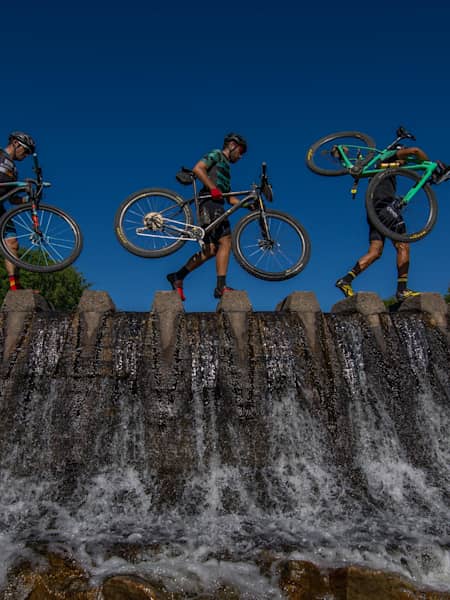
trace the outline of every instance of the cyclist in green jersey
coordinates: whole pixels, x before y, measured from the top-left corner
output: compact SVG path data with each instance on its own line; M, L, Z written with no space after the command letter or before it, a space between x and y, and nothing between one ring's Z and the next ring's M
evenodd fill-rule
M224 139L222 150L217 149L210 152L197 162L193 169L194 173L204 186L200 193L200 209L201 225L206 226L225 212L225 200L222 194L231 192L230 171L230 165L237 162L247 150L247 143L243 137L236 133L229 133ZM183 284L185 277L212 257L216 258L217 283L214 292L214 297L219 298L232 289L226 285L226 277L231 249L231 228L227 218L215 228L204 240L205 244L202 250L193 255L181 269L166 276L173 289L177 291L181 299L185 300ZM230 204L235 204L239 202L238 198L231 196L227 198ZM201 196L206 194L210 196L202 201Z

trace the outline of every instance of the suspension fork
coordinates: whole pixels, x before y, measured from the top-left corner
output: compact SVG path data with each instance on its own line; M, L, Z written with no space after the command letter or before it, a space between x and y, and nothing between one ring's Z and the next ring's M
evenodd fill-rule
M261 234L264 240L271 242L270 228L268 222L264 204L260 195L258 196L259 210L259 222L261 230Z
M35 232L40 233L40 226L38 212L38 204L39 203L32 199L31 204L31 216L34 227Z

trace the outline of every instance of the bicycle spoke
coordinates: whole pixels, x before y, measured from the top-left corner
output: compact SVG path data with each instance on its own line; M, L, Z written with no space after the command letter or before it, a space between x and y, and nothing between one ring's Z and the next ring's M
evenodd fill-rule
M59 211L50 207L40 207L37 213L39 225L37 229L32 220L32 215L29 207L11 210L11 217L6 216L6 219L2 226L2 247L13 260L19 260L22 266L31 270L39 270L41 266L45 269L58 270L58 265L68 261L76 251L77 241L75 230L68 219ZM5 235L16 238L19 244L19 258L17 259L14 254L10 254L8 246L5 240Z
M375 214L379 221L388 231L398 235L404 235L413 237L421 232L426 226L430 217L430 200L426 193L425 189L416 187L414 194L406 206L403 202L403 199L413 186L414 182L410 176L400 173L395 176L395 196L382 200L378 200L375 193L373 204Z
M307 166L314 172L321 175L330 176L337 176L346 174L355 166L359 167L369 162L376 154L375 143L370 137L363 133L355 131L347 131L334 133L324 137L317 141L309 148L306 159Z
M267 278L281 279L286 272L290 272L299 263L299 258L304 255L304 241L298 229L291 223L289 219L282 216L270 214L267 218L267 232L265 232L265 225L257 216L249 221L239 233L239 253L245 264L251 265L251 269L257 271L262 278L267 274Z
M137 253L161 253L186 239L185 233L187 220L187 210L169 195L151 190L147 193L143 193L127 204L120 214L119 227L126 239L126 247L131 244Z

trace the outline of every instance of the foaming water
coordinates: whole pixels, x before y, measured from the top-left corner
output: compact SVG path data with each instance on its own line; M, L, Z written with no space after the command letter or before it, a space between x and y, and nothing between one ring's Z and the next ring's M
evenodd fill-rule
M324 566L358 563L373 568L399 572L419 584L444 589L450 588L448 546L448 449L449 401L448 349L443 336L428 329L418 317L396 315L385 322L386 348L380 348L366 323L359 317L326 316L317 326L320 351L312 352L301 320L292 315L255 314L250 317L245 355L237 348L230 324L222 315L187 314L178 325L177 342L169 359L160 355L158 327L146 314L119 314L107 317L93 346L81 352L82 326L68 317L39 317L30 332L31 343L18 357L13 371L8 374L1 401L6 420L1 432L0 511L2 537L0 541L1 576L4 582L8 568L21 557L41 565L44 560L35 545L44 543L50 551L69 553L91 576L93 585L109 575L136 573L163 582L167 589L192 593L228 585L240 589L242 598L281 598L275 577L262 576L257 565L262 553L270 552L273 557L307 559Z

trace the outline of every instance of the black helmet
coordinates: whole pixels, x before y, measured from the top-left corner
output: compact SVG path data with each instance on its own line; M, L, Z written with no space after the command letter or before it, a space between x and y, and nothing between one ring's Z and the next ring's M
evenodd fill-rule
M242 146L244 152L248 151L247 150L247 143L245 139L240 135L234 132L227 134L224 139L224 146L228 144L229 142L233 141L237 143L238 145Z
M9 138L9 142L16 140L21 144L32 154L35 150L35 142L32 137L28 134L24 132L19 131L15 131L10 133Z

